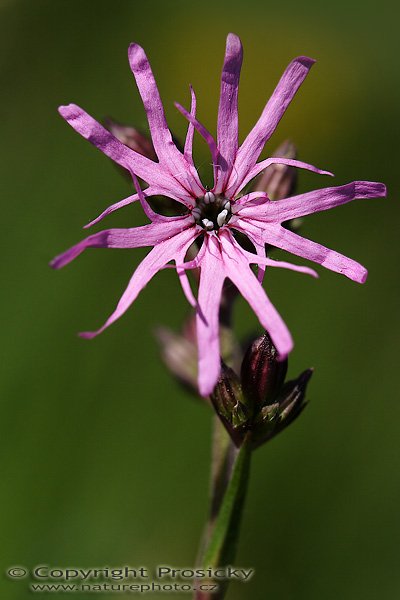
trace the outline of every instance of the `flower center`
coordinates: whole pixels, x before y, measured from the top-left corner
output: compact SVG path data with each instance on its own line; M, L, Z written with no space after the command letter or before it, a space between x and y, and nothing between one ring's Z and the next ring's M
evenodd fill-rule
M195 208L193 208L192 213L196 223L203 227L207 231L217 230L222 227L228 222L232 215L231 208L231 204L230 200L221 195L209 191L202 197L197 199L197 204Z

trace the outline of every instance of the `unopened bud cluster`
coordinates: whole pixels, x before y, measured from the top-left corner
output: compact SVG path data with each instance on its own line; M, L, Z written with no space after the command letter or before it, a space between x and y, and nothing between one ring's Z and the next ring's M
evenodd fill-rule
M240 446L246 434L250 431L254 447L259 446L273 437L289 425L302 411L306 405L305 394L307 385L312 373L312 369L307 370L294 380L284 382L287 369L287 361L280 361L275 348L268 334L264 334L253 342L243 358L240 377L231 369L223 364L220 379L211 397L212 402L219 417L236 445Z

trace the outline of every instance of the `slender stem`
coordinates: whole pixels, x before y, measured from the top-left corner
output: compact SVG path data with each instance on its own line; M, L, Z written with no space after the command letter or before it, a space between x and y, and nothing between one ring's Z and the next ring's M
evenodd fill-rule
M211 500L210 523L213 527L221 505L230 478L233 466L238 450L230 438L225 428L216 414L214 420L213 445L213 451L211 473Z
M238 452L232 469L231 476L221 503L219 512L216 518L214 528L204 555L203 564L205 568L215 568L226 565L235 558L236 548L240 525L241 516L247 489L249 472L251 451L250 438L247 437Z
M239 449L235 448L230 440L223 453L223 460L219 457L218 463L219 467L215 472L215 463L213 463L213 477L213 489L211 513L207 529L207 534L204 544L203 558L200 565L204 569L215 569L230 565L234 561L240 528L241 517L247 489L251 454L251 444L250 435L248 435ZM219 588L217 594L199 590L195 594L195 600L207 600L211 598L215 600L222 600L225 595L229 581L225 580ZM214 458L216 455L216 446L214 438ZM234 454L233 463L228 459ZM221 452L221 446L217 450Z
M229 480L233 464L237 453L237 449L232 442L225 428L218 417L215 413L213 420L212 447L210 481L210 507L209 516L204 528L196 562L197 567L201 568L202 566L205 549L208 545L225 491Z

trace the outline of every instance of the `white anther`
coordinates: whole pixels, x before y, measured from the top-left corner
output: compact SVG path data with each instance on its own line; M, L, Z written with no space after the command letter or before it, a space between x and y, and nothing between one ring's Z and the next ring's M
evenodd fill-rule
M202 221L203 224L206 230L212 230L214 227L214 223L210 220L206 218L205 217Z
M207 204L215 202L215 195L211 192L209 191L204 194L204 200L205 204Z
M217 222L219 227L220 227L225 223L227 215L228 215L228 210L225 209L219 213L217 217Z
M200 220L201 216L201 210L197 207L192 210L192 214L195 220Z
M231 204L229 200L224 203L223 208L227 210L228 211L230 211L231 207Z

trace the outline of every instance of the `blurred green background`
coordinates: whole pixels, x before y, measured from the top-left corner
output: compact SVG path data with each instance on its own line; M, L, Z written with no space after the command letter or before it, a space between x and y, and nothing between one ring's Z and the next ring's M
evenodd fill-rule
M199 117L214 131L225 36L230 30L240 34L246 50L240 96L241 137L251 128L288 61L300 53L319 60L266 149L271 151L288 136L296 142L302 159L335 172L337 185L357 178L386 182L390 198L360 202L305 219L303 234L359 260L370 269L369 281L362 287L321 268L319 282L289 272L272 272L268 278L269 294L290 326L296 342L290 365L291 376L312 365L316 371L309 390L310 405L294 426L255 454L237 565L257 569L251 583L232 585L228 598L319 600L392 600L400 595L400 580L398 571L400 479L399 475L398 314L399 271L397 182L399 168L398 111L400 90L398 24L394 3L338 0L334 5L313 0L278 3L204 0L200 3L120 0L0 0L1 135L2 149L1 372L1 570L10 565L99 566L171 564L177 566L192 566L207 508L211 421L208 408L190 398L172 379L160 363L153 331L158 323L178 329L188 309L173 272L167 270L154 279L124 318L91 343L80 340L75 333L102 325L145 251L90 251L60 273L47 268L50 258L84 236L80 227L110 204L130 194L130 188L111 162L71 130L55 112L58 105L76 101L97 118L108 116L145 128L145 116L126 58L127 45L134 40L144 45L156 75L172 130L183 137L186 124L173 106L174 99L189 105L188 83L193 83L198 95ZM8 600L31 598L27 580L11 581L2 576L1 585ZM138 207L129 207L108 219L106 225L131 226L143 222ZM256 328L256 320L243 301L237 307L237 332L243 336ZM302 171L299 184L302 191L331 183ZM196 159L203 169L210 161L206 147L196 142Z

